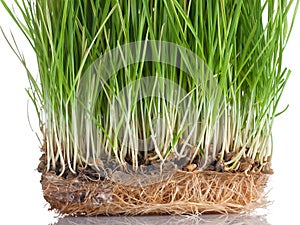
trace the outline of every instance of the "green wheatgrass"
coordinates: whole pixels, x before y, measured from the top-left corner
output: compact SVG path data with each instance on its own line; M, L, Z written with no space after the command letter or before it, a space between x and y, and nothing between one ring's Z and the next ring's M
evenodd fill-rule
M150 137L153 133L153 115L159 115L161 121L167 128L162 130L160 145L155 147L150 159L164 161L172 150L182 142L189 147L192 156L191 161L198 156L205 158L204 169L209 163L209 148L213 146L213 158L223 163L227 171L238 169L241 158L248 157L259 163L260 168L267 163L272 155L272 127L274 119L278 113L277 106L291 71L282 67L282 56L294 22L288 25L288 16L290 11L293 22L299 1L273 0L262 1L254 0L218 0L214 1L202 0L144 0L138 1L104 0L83 0L79 1L65 0L46 1L42 0L15 0L16 9L21 12L21 17L17 15L5 1L1 2L25 36L35 52L39 71L38 79L27 70L30 85L27 92L35 106L45 139L47 155L47 171L59 167L61 175L67 168L75 173L77 166L89 165L98 167L100 158L105 154L116 159L119 164L124 164L128 155L135 169L140 165L141 157L145 159L149 157L146 145L136 146L145 149L141 154L137 149L128 149L118 137L122 123L130 123L130 128L125 131L140 138ZM90 119L78 118L79 107L76 101L79 86L85 70L96 60L110 50L124 44L143 40L158 40L172 42L184 47L197 54L213 72L213 76L222 91L220 98L208 99L201 91L198 84L183 72L170 66L158 63L136 63L125 69L121 70L104 84L99 96L92 96L91 109L93 109ZM156 97L150 97L137 102L130 112L130 118L122 117L120 121L112 121L110 107L116 100L117 93L124 87L139 79L148 76L154 76L170 80L186 91L195 107L198 123L191 138L185 127L185 117L177 115L177 110L164 100ZM10 41L12 49L27 69L26 61L16 43ZM136 100L137 91L133 89L132 102ZM165 89L174 100L176 95L172 96L172 90ZM234 155L229 159L225 159L228 154Z

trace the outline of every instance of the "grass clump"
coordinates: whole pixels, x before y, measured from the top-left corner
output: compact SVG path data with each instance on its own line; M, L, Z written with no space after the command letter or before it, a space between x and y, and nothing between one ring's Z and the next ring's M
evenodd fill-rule
M66 1L23 0L14 2L21 16L17 15L4 0L0 0L25 36L35 52L39 71L38 80L27 70L30 86L27 91L36 109L45 139L46 163L45 170L55 170L61 175L67 170L76 173L78 167L92 166L101 170L105 160L114 159L118 165L131 164L136 171L139 166L168 161L172 157L183 158L188 156L187 164L196 164L198 168L203 170L211 168L218 171L246 171L250 169L264 170L272 155L272 127L274 119L278 115L277 106L291 71L282 67L282 56L293 25L288 23L288 16L293 7L297 8L299 1L274 0L260 1L245 1L221 0L215 1L193 0L146 0L138 1L102 0ZM196 54L209 69L209 77L188 76L186 72L165 63L151 62L136 62L117 71L107 80L104 71L90 69L96 61L115 48L121 52L123 44L147 40L156 40L174 43ZM26 69L26 60L13 42L12 48ZM171 59L180 65L186 64L189 59L176 55ZM158 94L139 99L139 94L151 93L152 89L164 94L165 99ZM136 50L136 54L145 54L145 45L141 44ZM155 46L158 55L166 49ZM89 71L97 76L85 75ZM165 85L166 79L172 85Z

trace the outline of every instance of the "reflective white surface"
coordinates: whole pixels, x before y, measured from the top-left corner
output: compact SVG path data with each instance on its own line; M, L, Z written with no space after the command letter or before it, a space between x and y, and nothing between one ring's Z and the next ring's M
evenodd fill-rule
M300 12L296 20L294 30L284 56L284 64L293 71L279 106L279 110L283 109L288 103L290 106L287 112L278 117L274 125L274 147L273 168L275 173L269 183L270 191L268 200L273 201L266 210L257 210L261 214L266 214L266 216L235 216L221 217L213 215L197 217L169 217L165 216L157 217L124 217L70 218L58 219L56 214L47 210L48 206L42 196L39 174L35 170L40 156L39 145L35 134L31 129L28 122L27 113L28 112L33 129L38 132L38 127L32 104L27 105L28 99L24 89L29 86L27 80L25 71L5 42L3 36L0 34L0 140L1 144L0 167L1 176L0 191L0 212L2 219L1 224L20 224L43 225L54 224L58 225L73 224L162 224L207 224L297 224L299 220L299 209L300 195L298 183L299 178L300 154L299 144L300 140L299 132L300 124ZM19 45L20 49L29 60L27 65L37 72L34 54L26 42L25 38L20 33L0 5L0 24L7 33L11 28Z
M167 225L179 225L183 224L196 225L233 225L254 225L265 225L269 224L264 216L234 215L204 215L202 216L149 216L127 217L108 217L86 218L83 217L79 218L65 218L61 219L53 225L112 225L110 224L119 225L161 225L159 224Z

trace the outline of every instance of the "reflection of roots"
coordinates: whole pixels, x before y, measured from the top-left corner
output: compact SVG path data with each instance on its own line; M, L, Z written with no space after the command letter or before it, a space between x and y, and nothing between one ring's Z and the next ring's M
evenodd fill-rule
M262 207L266 204L264 193L264 188L268 179L268 175L262 174L251 174L247 176L243 173L233 173L206 171L188 172L178 171L167 180L162 182L145 186L129 186L119 183L114 183L108 180L98 181L92 181L81 175L75 178L67 179L57 176L50 172L42 174L42 185L45 199L49 202L52 209L57 209L61 214L94 216L99 215L121 215L164 214L178 214L216 212L221 213L233 213L249 211L258 207Z
M58 222L54 225L92 225L137 225L141 224L144 225L156 225L160 224L167 225L180 225L184 224L193 225L229 225L269 225L269 224L264 216L255 215L239 214L230 214L226 215L212 214L207 215L196 216L192 215L170 216L147 216L123 217L119 216L109 217L102 216L98 217L68 217L60 218Z

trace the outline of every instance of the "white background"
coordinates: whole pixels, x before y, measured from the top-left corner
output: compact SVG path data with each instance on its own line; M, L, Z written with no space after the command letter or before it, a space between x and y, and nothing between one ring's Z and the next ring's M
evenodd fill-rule
M35 169L38 164L38 160L41 154L39 150L40 146L35 133L31 130L28 120L32 121L34 131L38 132L34 110L25 91L29 85L26 76L26 72L1 35L0 36L0 161L0 206L1 224L49 224L56 221L55 214L47 211L47 206L42 194L40 181L40 175ZM299 137L300 122L300 12L296 19L294 29L284 55L284 65L292 70L292 74L289 80L281 100L279 110L284 108L287 104L290 106L287 112L276 119L273 130L274 146L273 168L275 172L269 183L270 188L269 199L274 202L264 212L269 224L300 224L298 219L300 198L299 182L300 156ZM34 53L5 11L0 5L0 24L7 34L12 30L21 50L26 57L29 67L37 74L37 68Z

